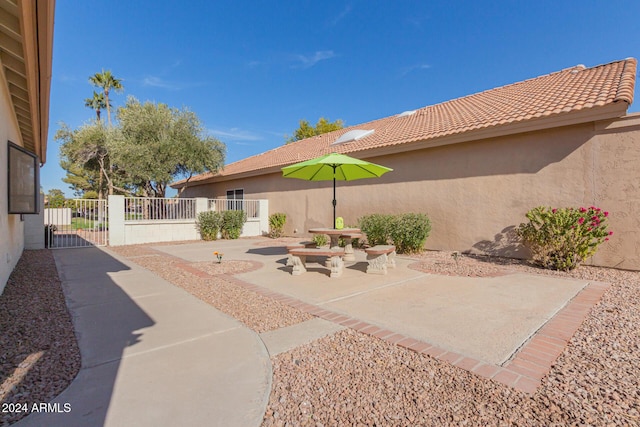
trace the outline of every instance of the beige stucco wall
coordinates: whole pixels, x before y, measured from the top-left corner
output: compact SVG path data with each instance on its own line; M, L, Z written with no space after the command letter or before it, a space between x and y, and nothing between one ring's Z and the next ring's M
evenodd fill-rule
M1 179L0 194L0 295L3 291L7 281L22 253L24 245L23 224L20 219L20 215L8 215L7 177L7 140L21 145L17 123L11 109L10 100L7 89L7 84L3 74L0 70L0 174Z
M365 159L395 169L381 178L349 182L338 182L337 198L338 202L337 215L343 217L347 225L356 224L361 215L373 213L425 212L432 220L432 232L426 243L427 249L440 249L483 252L516 257L526 256L526 251L514 240L513 228L525 220L524 214L531 208L540 205L560 207L597 205L610 212L610 228L616 233L611 241L603 245L593 260L595 264L640 270L640 180L638 169L640 157L640 116L614 122L594 123L423 149ZM269 200L269 212L287 212L288 218L285 231L291 235L304 235L307 228L332 225L332 182L311 182L282 178L280 172L266 176L240 179L193 187L186 190L183 196L225 197L227 189L244 188L245 198L264 198Z

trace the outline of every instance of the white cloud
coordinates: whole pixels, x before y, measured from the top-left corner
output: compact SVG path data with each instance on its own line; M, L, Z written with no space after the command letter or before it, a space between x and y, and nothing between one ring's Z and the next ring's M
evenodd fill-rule
M178 90L182 88L181 85L175 83L169 82L159 77L153 76L146 76L142 82L144 86L148 86L155 87L172 90Z
M334 26L336 25L351 12L352 8L352 4L347 4L340 14L339 14L334 18L330 21L331 25Z
M312 67L322 60L330 59L336 56L332 50L325 50L321 51L316 51L313 55L309 56L301 55L296 55L296 61L300 63L293 67L298 68L308 68Z
M239 145L251 145L249 144L243 144L237 141L256 141L264 139L259 135L253 132L245 130L238 128L231 128L226 130L218 129L209 129L209 132L216 137L223 140L231 140L235 143Z
M403 77L412 72L415 71L423 70L431 68L431 66L427 64L416 64L418 65L413 65L405 68L401 70L401 77Z

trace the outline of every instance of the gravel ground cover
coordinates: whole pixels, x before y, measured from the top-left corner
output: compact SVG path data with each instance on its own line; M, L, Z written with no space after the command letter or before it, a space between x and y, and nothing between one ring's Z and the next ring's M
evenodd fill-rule
M273 357L273 387L263 422L263 426L422 425L428 426L457 425L563 426L567 425L640 426L640 304L640 273L583 266L569 273L541 270L522 261L460 255L456 262L449 252L429 252L415 257L413 268L437 274L454 274L479 277L520 272L578 278L613 283L594 307L533 395L527 395L448 364L348 329ZM76 373L67 374L77 348L52 258L48 251L27 251L23 257L29 257L29 268L19 265L0 300L0 323L5 321L4 313L13 310L11 319L22 319L27 324L35 317L44 317L46 324L21 326L26 332L6 334L7 327L2 323L2 382L16 369L6 366L7 355L20 355L12 358L14 365L22 363L28 355L42 350L42 345L26 350L25 339L6 339L18 336L36 335L35 342L49 342L44 354L20 382L17 393L27 393L31 401L45 402L64 389ZM189 266L212 275L204 279L181 268L176 258L164 255L147 247L140 246L112 249L242 321L257 332L275 329L307 320L308 315L225 281L220 272L228 274L248 268L247 264L229 262L226 270L216 270L214 263L196 263ZM47 355L55 356L58 367L36 369ZM53 323L62 324L66 334L53 339ZM26 295L38 281L47 289ZM23 294L12 296L10 287L16 284ZM9 303L9 298L31 301L21 308L18 301ZM62 302L63 310L54 310L52 300ZM37 302L43 302L41 309L32 311ZM51 311L53 319L44 314Z
M272 358L274 376L272 391L263 426L307 425L383 425L403 426L410 425L440 426L444 425L575 426L640 426L640 316L640 273L583 266L569 273L541 270L522 261L460 256L457 264L448 252L428 252L416 257L415 267L428 272L453 274L450 268L456 267L455 274L479 276L524 272L611 282L611 286L583 323L533 395L527 395L443 362L350 330L346 330Z
M54 260L50 251L46 250L24 251L0 298L0 406L0 425L6 426L26 416L28 412L15 411L17 403L21 409L25 403L30 410L33 404L46 403L63 391L71 382L79 372L81 361L71 318L68 312Z

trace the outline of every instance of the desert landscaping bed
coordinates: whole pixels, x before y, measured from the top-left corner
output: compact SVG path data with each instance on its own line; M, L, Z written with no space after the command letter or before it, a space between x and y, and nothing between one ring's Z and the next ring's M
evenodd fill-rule
M27 404L29 409L34 404L46 403L59 394L67 387L79 372L81 361L72 323L65 301L52 253L46 249L36 251L25 251L9 279L3 293L0 297L0 405ZM0 425L5 426L18 420L27 414L11 410L4 405L5 410L0 411Z
M274 385L262 425L532 425L640 425L640 311L640 273L583 266L569 273L543 271L520 261L459 255L456 262L450 252L428 252L416 257L413 267L433 274L454 274L478 277L520 272L578 278L613 283L594 307L533 395L528 395L448 364L348 329L272 357ZM306 320L309 315L240 287L223 278L234 271L220 272L207 263L194 263L189 266L206 274L208 278L191 273L180 266L176 259L145 246L117 249L118 253L235 317L257 332L275 329ZM43 385L59 382L59 371L50 369L23 378L19 387L34 396ZM56 283L55 264L44 262L37 276ZM73 358L73 333L59 337L55 348L68 351ZM47 251L24 252L31 262L52 257ZM19 340L6 338L3 333L3 354L20 345ZM7 289L0 299L0 304L7 304ZM69 356L57 352L57 358L66 362ZM237 264L238 272L249 266ZM57 294L62 298L58 281ZM22 316L33 315L25 310ZM18 310L12 317L21 316ZM33 298L37 293L22 298Z

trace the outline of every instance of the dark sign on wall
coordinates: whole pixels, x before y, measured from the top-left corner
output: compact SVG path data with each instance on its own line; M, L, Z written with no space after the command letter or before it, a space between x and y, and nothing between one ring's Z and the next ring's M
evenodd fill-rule
M38 157L34 154L13 143L8 140L8 214L35 214L39 213L38 199L39 183L39 165Z

